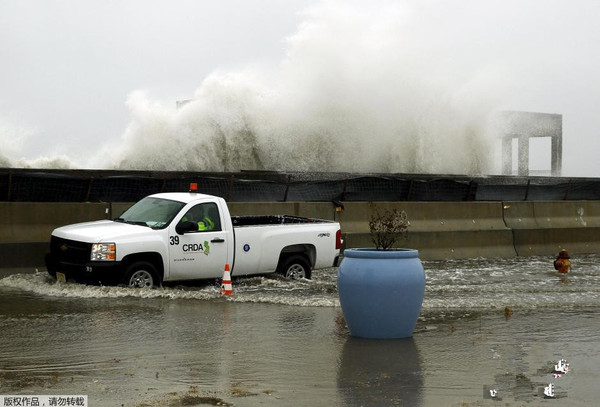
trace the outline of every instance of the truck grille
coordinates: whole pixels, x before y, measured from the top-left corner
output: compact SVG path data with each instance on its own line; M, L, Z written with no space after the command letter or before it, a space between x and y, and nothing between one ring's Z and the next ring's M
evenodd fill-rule
M81 242L59 238L52 235L50 245L50 250L57 261L65 263L78 264L84 264L90 261L91 245L90 243Z

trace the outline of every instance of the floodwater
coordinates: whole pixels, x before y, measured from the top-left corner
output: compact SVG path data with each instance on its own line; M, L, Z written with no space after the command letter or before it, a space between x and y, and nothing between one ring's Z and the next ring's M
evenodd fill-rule
M423 262L427 276L426 296L416 332L410 340L366 340L349 337L337 297L335 268L313 272L313 280L289 281L274 277L234 279L234 296L222 297L215 281L195 286L174 286L150 290L54 283L44 272L16 272L0 279L0 395L88 395L89 406L194 406L211 405L256 406L498 406L595 405L600 394L600 255L574 256L572 273L560 277L552 268L552 258L479 259ZM555 378L551 373L559 359L568 360L570 372ZM544 399L543 390L554 383L556 399ZM489 390L497 390L497 399L491 399Z

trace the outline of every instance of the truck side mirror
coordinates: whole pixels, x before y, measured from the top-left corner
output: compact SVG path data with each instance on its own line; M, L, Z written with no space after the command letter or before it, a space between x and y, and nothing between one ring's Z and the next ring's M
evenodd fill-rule
M186 233L198 231L198 227L197 223L189 221L184 221L186 222L181 222L177 224L175 229L178 234L182 235Z

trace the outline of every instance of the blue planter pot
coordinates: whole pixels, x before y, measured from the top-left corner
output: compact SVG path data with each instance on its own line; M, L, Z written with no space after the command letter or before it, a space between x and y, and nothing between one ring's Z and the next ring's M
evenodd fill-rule
M378 338L382 339L403 338L412 336L421 309L425 291L425 273L417 250L405 249L377 250L373 249L345 249L344 258L339 268L337 285L339 298L343 313L351 335L366 338Z

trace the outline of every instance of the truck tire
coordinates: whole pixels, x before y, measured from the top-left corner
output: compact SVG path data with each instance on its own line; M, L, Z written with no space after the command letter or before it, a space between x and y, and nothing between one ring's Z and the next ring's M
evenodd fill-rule
M298 279L302 278L311 279L311 271L310 266L308 262L304 256L298 255L293 255L286 258L281 261L278 267L277 272L282 275L286 278L293 279Z
M159 284L156 269L151 263L143 261L133 263L127 268L123 282L126 285L133 288L153 288Z

